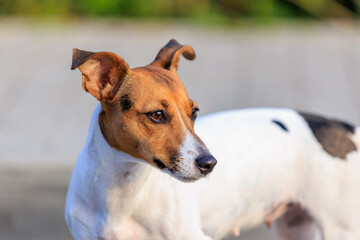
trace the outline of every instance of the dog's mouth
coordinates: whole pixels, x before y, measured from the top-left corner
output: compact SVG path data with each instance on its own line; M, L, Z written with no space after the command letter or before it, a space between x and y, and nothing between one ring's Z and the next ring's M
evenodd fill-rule
M162 170L163 169L167 168L165 164L160 160L156 158L154 158L153 161L158 168Z
M171 166L168 166L158 158L154 158L153 161L156 166L162 171L179 180L183 182L194 182L205 176L205 175L200 172L197 168L195 164L195 159L192 164L188 164L184 163L176 164L172 163ZM181 161L176 161L179 162Z

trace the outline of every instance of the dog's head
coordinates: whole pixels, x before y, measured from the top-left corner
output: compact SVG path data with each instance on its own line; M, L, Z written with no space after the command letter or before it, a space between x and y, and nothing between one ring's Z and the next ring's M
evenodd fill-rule
M180 45L176 40L172 40L161 49L152 63L144 67L130 69L124 60L115 54L107 52L91 52L74 49L73 56L72 69L79 68L82 73L82 85L85 91L89 92L101 102L102 110L99 116L99 124L104 137L111 147L141 159L183 181L194 181L210 173L215 165L216 161L205 145L194 132L194 124L197 116L198 106L194 101L190 99L176 71L181 53L186 58L192 61L195 57L195 53L192 47Z

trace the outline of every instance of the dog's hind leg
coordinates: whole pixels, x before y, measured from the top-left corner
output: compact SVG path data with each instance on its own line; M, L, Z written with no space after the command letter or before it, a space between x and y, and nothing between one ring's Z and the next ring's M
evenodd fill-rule
M301 206L296 204L289 208L286 213L275 221L273 229L274 233L278 240L324 240L320 226L317 223L309 214L306 210L301 208Z

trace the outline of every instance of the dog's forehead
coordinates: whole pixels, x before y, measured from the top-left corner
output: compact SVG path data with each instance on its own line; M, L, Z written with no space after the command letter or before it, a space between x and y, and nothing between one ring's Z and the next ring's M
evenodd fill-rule
M181 81L179 77L176 72L173 72L159 67L149 66L145 66L147 67L143 67L132 69L133 72L137 74L140 78L140 80L144 80L147 82L146 86L144 84L144 87L151 87L151 83L155 88L155 86L160 85L172 91L176 90L177 91L181 90L185 90Z
M130 81L128 84L132 90L129 94L131 99L137 102L133 104L143 107L143 105L162 104L166 106L177 106L186 109L191 106L191 101L186 90L185 86L184 86L176 72L173 72L162 68L149 66L132 69L132 76Z

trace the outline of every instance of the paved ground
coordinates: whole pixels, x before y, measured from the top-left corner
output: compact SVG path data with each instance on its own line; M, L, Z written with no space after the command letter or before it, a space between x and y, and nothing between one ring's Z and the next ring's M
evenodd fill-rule
M53 23L32 24L19 21L0 19L0 71L1 75L0 104L0 239L8 240L27 239L47 240L52 239L70 239L63 220L63 207L67 182L76 157L85 140L90 116L96 102L89 94L82 92L80 72L70 70L72 47L95 51L104 50L117 52L133 67L144 65L152 61L159 49L171 38L176 38L182 43L189 43L195 48L198 58L193 63L181 59L179 73L189 91L190 96L199 103L202 114L230 108L249 107L294 107L298 109L317 112L360 123L360 114L358 108L360 84L360 59L359 30L345 29L319 25L310 27L288 26L272 29L211 29L171 23L162 25L122 22L76 22L63 24ZM269 239L267 231L263 227L241 235L243 240Z

